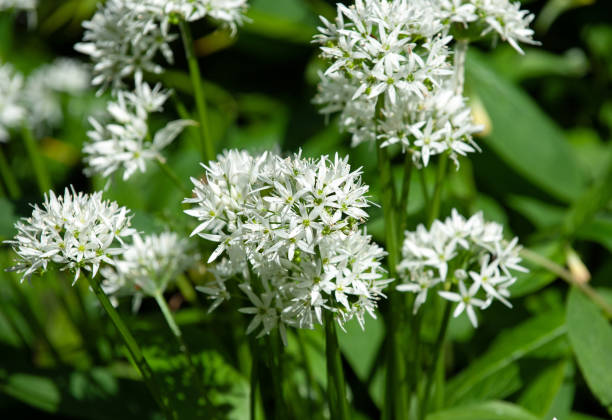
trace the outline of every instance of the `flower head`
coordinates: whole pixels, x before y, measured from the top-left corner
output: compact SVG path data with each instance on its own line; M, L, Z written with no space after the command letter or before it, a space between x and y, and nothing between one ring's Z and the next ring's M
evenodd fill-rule
M113 122L106 124L102 124L92 117L89 120L93 128L87 133L90 141L83 146L84 159L87 166L85 170L86 175L100 174L106 178L116 171L122 170L125 181L137 171L145 172L148 161L156 159L163 160L161 151L175 139L185 127L195 123L187 120L177 120L169 123L152 136L149 131L148 122L149 114L160 111L171 92L162 89L159 84L152 88L137 75L135 91L118 91L116 100L109 103L106 109Z
M184 201L195 206L185 212L201 221L193 233L218 244L209 259L209 263L222 256L223 273L241 274L245 278L241 289L254 304L251 308L266 307L266 322L262 322L265 334L280 324L308 328L321 321L322 310L332 310L340 323L355 317L362 323L365 312L372 314L387 282L380 261L386 252L371 242L371 237L357 228L367 217L366 208L370 205L366 195L369 188L361 183L360 170L352 171L347 159L322 157L318 159L304 159L298 154L286 159L268 152L254 157L247 153L233 150L226 152L208 165L203 180L193 179L195 196ZM201 289L218 301L225 289L225 279ZM276 318L271 322L273 310Z
M137 310L141 300L142 296L152 296L163 293L171 282L182 272L194 264L197 256L190 251L190 247L187 241L180 238L176 233L166 232L161 234L142 237L138 234L134 234L132 243L125 245L122 254L115 257L113 266L104 267L100 272L103 278L102 285L103 290L114 298L125 295L134 296L134 303L133 308Z
M58 196L52 191L46 194L42 207L35 205L31 217L23 219L15 224L17 233L14 239L4 242L11 245L18 257L16 265L9 270L23 273L22 280L28 278L39 270L46 270L49 263L55 263L62 270L75 271L75 282L84 268L95 276L102 262L113 264L112 257L124 251L121 238L136 233L130 226L130 211L124 207L120 207L116 202L103 201L101 192L90 194L78 193L72 189L66 188L63 195ZM121 246L113 247L117 241Z
M27 112L25 107L22 102L22 91L24 83L23 76L15 71L10 64L0 64L0 142L6 142L10 138L9 130L18 127L24 121Z
M434 221L430 230L420 225L415 232L407 232L403 245L402 260L397 268L403 281L396 289L418 294L415 304L415 311L426 301L428 290L437 288L440 296L452 302L458 303L454 316L466 311L473 325L478 325L474 308L484 309L496 300L511 308L508 289L516 280L511 271L527 271L520 264L518 238L508 242L504 240L502 226L493 222L485 222L481 212L466 220L454 209L451 216L444 221Z

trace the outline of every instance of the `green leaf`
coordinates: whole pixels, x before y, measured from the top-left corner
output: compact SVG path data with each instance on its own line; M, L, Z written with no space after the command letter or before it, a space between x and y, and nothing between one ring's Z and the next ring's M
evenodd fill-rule
M518 404L533 413L541 417L545 415L553 404L555 398L563 384L568 362L567 360L561 360L548 367L535 377L522 393L518 400Z
M5 393L25 403L42 410L52 412L57 412L61 399L61 394L57 387L50 378L34 375L22 373L16 373L9 376L6 382L0 383L0 390Z
M384 335L384 324L381 318L366 317L365 329L362 330L356 319L352 320L345 324L346 333L338 332L339 345L344 356L348 361L360 380L365 381L375 361L379 349L382 344Z
M446 420L450 419L457 420L537 420L538 418L520 407L510 403L501 401L489 401L481 403L468 405L453 408L433 413L427 416L427 420Z
M567 305L567 324L569 338L581 371L590 389L600 402L612 415L612 377L610 373L612 369L612 328L609 323L600 312L599 308L577 289L573 288L570 292Z
M496 74L485 62L481 55L471 51L468 56L466 76L470 86L480 99L488 113L492 124L492 133L484 139L488 147L492 148L507 164L535 185L557 198L566 201L573 201L584 189L585 178L561 129L523 92L511 83Z
M14 212L14 207L12 203L7 199L3 197L0 197L0 239L12 237L15 233L14 223L18 220Z
M503 333L496 339L488 350L468 367L449 381L447 392L448 397L447 406L452 406L470 399L478 398L478 395L471 394L471 390L512 363L517 360L540 348L566 332L563 314L558 312L549 312L527 321Z

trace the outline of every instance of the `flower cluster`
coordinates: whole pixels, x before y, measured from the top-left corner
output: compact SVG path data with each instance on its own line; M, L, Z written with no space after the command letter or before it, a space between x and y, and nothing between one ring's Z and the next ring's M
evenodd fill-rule
M159 84L152 88L146 83L142 81L141 76L136 74L134 91L118 91L116 100L108 103L107 110L113 121L105 125L100 123L93 116L89 120L93 129L87 133L89 140L83 147L84 159L87 166L85 173L90 176L94 174L99 174L106 177L119 170L123 170L123 180L127 179L138 170L145 172L147 162L154 159L162 160L161 151L177 137L186 126L195 123L188 120L177 120L171 122L151 136L148 125L149 114L161 111L165 102L171 93L162 89Z
M449 44L452 39L447 28L438 17L439 13L436 3L428 0L405 1L357 0L354 6L348 7L339 4L337 19L332 23L322 18L324 25L315 39L321 45L322 57L331 64L322 75L319 92L314 101L323 106L321 113L328 114L340 111L340 126L352 134L353 145L369 141L379 141L382 148L398 142L404 151L409 150L415 161L427 165L430 156L449 151L452 158L477 150L471 136L480 129L473 123L462 93L453 87L453 69Z
M510 270L527 271L520 263L518 237L507 243L503 238L503 227L497 223L484 221L482 213L478 213L467 220L454 209L452 215L443 222L436 220L429 231L421 224L415 232L407 232L402 251L402 260L397 269L404 283L396 287L398 290L416 293L415 312L425 302L429 290L434 288L443 289L437 292L443 298L458 304L454 312L455 318L465 310L472 324L477 327L477 320L474 308L485 309L496 299L511 308L507 299L510 295L508 289L516 280Z
M72 189L66 188L63 196L57 196L51 191L46 195L42 208L35 204L31 217L16 222L17 233L13 240L4 242L11 245L18 257L17 264L9 270L23 273L22 280L28 278L39 270L46 270L49 263L55 263L63 270L75 271L75 282L78 278L82 268L90 272L95 276L102 262L113 264L112 256L123 252L122 247L112 247L116 240L122 245L122 237L134 234L134 230L130 228L130 211L116 203L102 200L102 193L98 192L91 195L76 192Z
M517 1L513 3L508 0L439 0L442 19L453 23L460 24L463 28L474 27L481 30L480 37L485 36L492 32L496 33L503 41L507 41L515 50L522 54L523 52L518 43L519 42L535 45L540 44L533 40L534 31L528 27L535 15L520 9L521 3Z
M15 72L13 68L10 64L0 64L0 142L6 142L10 137L9 130L18 127L23 121L27 112L21 100L22 91L24 82L23 76Z
M177 35L170 32L172 22L179 18L192 21L208 16L221 22L235 33L238 25L244 20L243 13L246 8L246 0L109 0L99 7L92 19L83 23L85 30L83 42L75 44L76 50L91 57L94 63L92 84L100 87L100 92L110 86L114 90L122 88L124 79L143 72L162 73L164 68L155 62L160 51L169 65L173 63L173 53L169 44L176 39Z
M245 280L238 286L254 305L241 311L255 315L248 332L262 324L262 335L277 327L283 332L286 324L308 329L321 322L322 310L332 310L340 324L355 316L363 326L365 311L372 315L386 283L380 261L385 254L358 225L368 217L365 208L369 206L366 194L369 188L361 183L360 171L352 171L346 159L322 157L316 160L304 159L298 154L286 159L268 152L255 157L232 149L208 164L203 180L193 179L195 196L184 201L196 205L185 213L197 218L201 223L192 233L219 244L209 259L209 263L224 255L216 271L221 276L201 290L211 295L217 305L228 295L225 281L240 273Z
M103 290L115 300L121 296L133 296L133 310L137 312L143 296L154 296L158 294L163 294L166 289L177 276L195 263L197 256L191 253L188 241L180 238L176 233L166 232L161 234L142 237L138 234L133 235L133 243L125 245L122 254L114 259L114 266L107 266L100 270L103 279L102 284Z
M136 6L140 3L133 0L110 0L101 5L90 21L82 23L85 30L83 42L75 44L76 50L91 57L94 62L92 85L101 86L102 90L111 85L114 90L123 86L123 79L139 72L161 73L164 69L154 61L160 50L168 63L173 63L173 52L168 44L177 37L169 32L169 23L150 13L141 13Z

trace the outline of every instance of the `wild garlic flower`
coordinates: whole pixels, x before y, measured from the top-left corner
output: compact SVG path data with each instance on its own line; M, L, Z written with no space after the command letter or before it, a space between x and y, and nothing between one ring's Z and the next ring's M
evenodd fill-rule
M451 216L444 221L435 220L429 231L422 225L418 226L415 232L407 232L403 245L402 260L398 266L398 272L403 282L396 289L417 294L414 309L415 313L426 300L429 290L436 290L441 297L458 304L454 312L455 318L465 310L474 327L478 326L474 308L485 309L496 299L511 308L509 288L516 280L512 271L527 271L520 263L518 237L508 242L503 239L503 227L495 222L485 222L481 213L477 213L467 220L454 209Z
M19 127L25 119L27 111L22 101L22 93L24 82L23 76L15 71L10 64L4 64L0 63L0 142L7 142L10 137L9 130Z
M108 104L107 111L113 122L104 125L91 116L89 120L93 128L87 133L89 141L83 146L84 160L86 164L85 174L89 176L97 174L107 177L116 171L122 171L124 181L138 171L145 173L147 162L155 159L163 161L162 150L173 141L181 133L185 126L195 124L187 120L180 120L172 121L153 135L149 131L148 122L149 114L163 110L163 105L171 93L162 89L160 83L152 88L137 74L135 81L135 91L117 91L116 99Z
M520 1L513 2L506 0L439 0L442 19L457 24L464 28L474 28L481 31L479 36L484 36L490 33L496 33L503 41L507 41L516 51L523 54L523 50L519 47L519 42L535 45L540 44L533 40L534 31L528 27L535 17L526 10L522 10Z
M16 10L35 11L38 1L36 0L0 0L0 11L9 10Z
M247 8L247 0L145 0L144 5L140 6L157 15L164 15L171 19L174 14L190 22L192 22L207 17L219 22L230 30L234 36L237 31L237 27L243 24L245 20L244 14Z
M379 141L382 148L397 143L402 145L402 150L412 153L415 161L426 166L431 156L448 151L453 159L477 149L471 135L481 129L472 122L470 110L460 92L455 91L451 53L448 46L452 39L448 34L448 27L439 18L439 10L434 2L427 0L357 0L353 6L338 5L338 15L333 23L321 17L323 24L314 40L321 45L321 56L329 65L325 72L320 74L321 81L315 103L321 105L323 114L340 113L339 125L351 134L353 146L361 143Z
M84 54L89 55L94 63L92 84L100 87L100 92L111 86L113 90L123 87L123 80L136 74L144 72L161 73L164 69L154 61L160 51L170 65L173 61L173 54L169 44L178 36L170 33L170 22L152 13L142 12L139 6L140 2L132 0L108 0L101 5L90 21L83 22L85 31L83 42L75 44L75 49Z
M261 336L278 327L283 332L286 325L309 329L320 322L323 310L332 310L340 324L355 316L363 326L365 312L373 314L387 282L380 261L386 252L371 242L371 238L357 227L368 217L365 209L370 205L367 196L368 187L362 184L360 170L352 171L347 159L322 157L318 159L304 159L298 154L286 159L270 153L252 156L245 152L233 150L220 155L217 161L208 163L204 179L194 179L194 196L183 201L194 205L187 213L201 221L193 233L218 244L208 260L209 264L224 255L220 270L224 277L201 289L219 304L227 295L225 283L230 276L238 275L243 278L240 289L253 304L242 312L256 314L248 332L262 324Z
M39 270L46 270L49 263L54 263L62 270L69 270L75 272L75 283L82 269L90 271L93 278L102 263L113 264L113 256L123 252L122 237L134 234L134 230L130 228L130 211L124 207L120 207L116 202L103 201L101 192L90 194L78 193L72 188L66 188L63 195L56 196L53 190L46 194L42 206L35 205L31 217L23 219L15 224L17 233L13 240L4 242L10 244L18 257L16 265L8 270L23 273L22 280L29 278Z
M176 233L166 232L161 234L142 237L138 234L134 234L132 243L125 245L122 253L114 259L114 265L105 267L99 271L103 277L102 288L112 299L116 303L119 296L133 296L133 310L138 311L143 296L153 296L164 293L168 286L183 272L194 264L197 260L197 256L191 252L188 241L179 237Z
M28 120L32 128L40 132L60 124L64 120L60 95L63 93L72 95L76 95L83 92L89 87L90 75L85 65L75 60L64 58L60 58L51 63L43 65L32 72L26 80L22 99L28 110Z

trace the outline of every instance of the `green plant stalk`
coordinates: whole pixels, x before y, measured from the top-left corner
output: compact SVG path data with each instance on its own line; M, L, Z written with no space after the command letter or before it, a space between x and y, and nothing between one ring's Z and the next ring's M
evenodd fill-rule
M256 351L254 351L253 357L251 365L250 382L249 406L250 420L256 420L257 400L259 379L258 364L258 360L256 360Z
M275 397L274 407L275 411L275 418L278 420L283 420L289 417L286 412L285 399L283 389L283 382L284 374L283 370L282 351L283 353L282 343L278 331L274 331L268 338L268 343L271 356L273 375L272 379Z
M402 188L398 205L398 209L399 229L399 234L403 236L403 233L406 227L407 208L410 191L410 187L412 170L413 165L412 161L412 157L408 152L405 155L403 170L403 177Z
M333 313L328 310L324 310L324 317L325 337L326 343L325 347L326 353L327 381L328 404L329 403L331 418L335 420L347 420L350 418L346 398L346 392L340 352Z
M5 155L2 147L0 147L0 172L3 178L10 197L11 199L16 200L21 197L21 191L19 187L18 183L9 165Z
M22 128L22 136L32 165L40 192L43 194L47 193L51 188L51 182L37 144L28 125L24 124Z
M102 289L98 281L87 276L90 285L103 308L113 323L122 338L135 365L152 395L168 419L173 419L177 416L172 412L168 406L168 398L163 396L158 383L150 366L146 360L140 347Z
M168 164L163 161L161 157L159 157L155 160L160 168L164 173L175 185L186 197L191 197L191 192L180 180L177 174L170 168Z
M447 170L448 162L448 153L443 153L440 157L438 164L438 168L436 182L434 191L433 196L431 202L431 206L428 213L427 224L430 228L433 222L439 217L440 210L441 194Z
M423 399L419 408L419 419L424 420L428 411L429 400L432 389L433 382L436 375L436 370L443 366L440 361L443 356L444 351L443 348L447 329L449 324L452 305L446 300L445 304L443 316L439 331L434 346L433 350L432 369L427 373Z
M196 105L198 113L202 154L205 163L215 158L215 150L210 133L208 121L207 109L198 61L195 52L189 23L184 20L180 20L179 25L187 60L191 79L194 91Z

